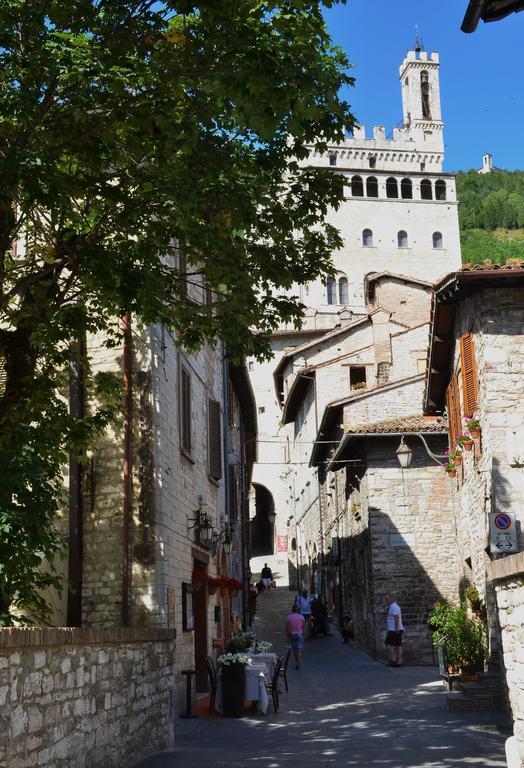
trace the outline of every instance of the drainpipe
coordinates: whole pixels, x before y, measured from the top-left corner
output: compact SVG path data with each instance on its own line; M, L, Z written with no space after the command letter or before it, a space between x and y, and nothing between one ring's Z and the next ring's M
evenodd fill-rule
M68 577L69 587L67 601L67 627L81 627L82 621L83 545L83 471L79 453L71 453L69 459L69 542ZM85 339L82 335L73 346L71 355L69 392L70 414L74 420L82 420L85 415L85 393L84 370L83 362L86 350Z
M129 531L131 516L132 468L132 456L131 452L132 442L133 390L132 376L133 372L133 366L131 332L131 314L127 311L122 318L122 327L124 336L123 355L125 405L124 422L123 504L122 545L122 623L124 627L129 626Z

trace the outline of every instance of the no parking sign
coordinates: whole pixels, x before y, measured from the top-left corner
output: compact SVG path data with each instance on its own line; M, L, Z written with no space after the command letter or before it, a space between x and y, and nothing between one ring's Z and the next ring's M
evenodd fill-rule
M518 551L517 538L517 534L514 514L506 512L500 512L496 513L490 513L489 517L490 523L490 553L509 553Z

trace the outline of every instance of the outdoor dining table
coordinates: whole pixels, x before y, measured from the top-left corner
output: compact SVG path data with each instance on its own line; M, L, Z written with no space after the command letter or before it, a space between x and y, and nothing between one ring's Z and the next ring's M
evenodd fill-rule
M261 713L265 714L268 708L269 700L265 684L271 680L267 664L263 661L257 661L246 667L245 686L245 701L250 701L256 705ZM219 674L217 684L217 689L215 701L215 710L222 713L222 683L221 674Z
M274 672L275 667L278 659L277 654L270 652L260 652L256 653L250 653L249 655L253 660L253 664L263 663L266 664L270 681L272 680Z

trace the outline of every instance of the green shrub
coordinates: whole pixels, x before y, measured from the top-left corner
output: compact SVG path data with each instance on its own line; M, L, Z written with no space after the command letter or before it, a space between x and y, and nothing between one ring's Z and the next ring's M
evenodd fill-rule
M463 672L483 672L486 653L486 623L476 616L471 616L468 611L467 602L463 602L458 606L454 606L447 603L436 603L429 615L428 622L433 629L433 639L435 644L443 646L447 665Z

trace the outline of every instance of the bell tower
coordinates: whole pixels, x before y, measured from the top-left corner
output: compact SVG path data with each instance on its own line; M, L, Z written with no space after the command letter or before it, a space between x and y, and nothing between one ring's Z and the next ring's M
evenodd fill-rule
M418 147L432 151L442 153L444 149L443 138L443 126L440 102L439 67L439 54L435 52L431 53L424 51L418 40L414 50L409 50L403 61L399 71L402 93L404 130L407 138L415 141Z

